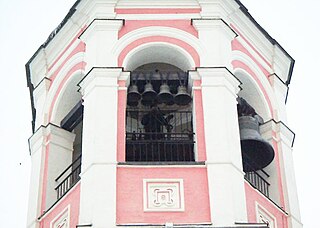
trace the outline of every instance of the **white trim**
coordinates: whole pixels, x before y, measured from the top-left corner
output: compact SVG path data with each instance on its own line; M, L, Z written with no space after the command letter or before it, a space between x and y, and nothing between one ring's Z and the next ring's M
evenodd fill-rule
M135 66L136 65L131 66L129 65L130 61L135 54L139 53L139 51L145 50L148 48L154 47L156 46L160 47L160 46L172 48L178 50L176 51L180 53L183 55L179 55L175 54L177 56L183 56L188 62L188 66L179 66L175 65L178 67L187 68L181 70L189 70L195 68L196 64L193 59L191 55L189 53L179 46L164 42L150 42L152 43L147 43L140 45L129 52L128 53L124 59L122 64L125 69L128 70L132 70L131 68L139 67L141 65L149 63L150 62L144 62L139 65ZM165 59L163 59L162 63L163 62L170 64L172 64L172 62L165 61ZM162 57L164 58L165 58L165 56Z
M180 29L162 26L147 26L137 29L136 29L122 36L114 46L112 50L113 54L114 52L117 57L121 53L123 49L133 42L141 38L144 38L154 36L163 36L177 39L183 41L193 47L197 52L199 56L202 56L205 51L205 47L201 44L198 38L191 34Z

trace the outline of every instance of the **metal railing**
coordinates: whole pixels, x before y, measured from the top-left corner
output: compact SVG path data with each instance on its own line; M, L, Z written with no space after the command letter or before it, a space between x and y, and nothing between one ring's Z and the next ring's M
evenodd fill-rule
M255 188L268 198L269 198L269 188L270 184L256 171L255 171L251 168L249 164L244 164L248 170L253 170L251 171L247 171L245 174L244 178ZM263 170L259 170L267 177L269 177L269 175Z
M55 188L57 195L57 200L58 200L64 196L80 179L81 167L81 155L73 161L55 180L58 184L56 188Z
M161 110L157 110L139 110L127 111L126 136L126 161L133 162L173 162L194 161L194 134L192 128L192 111Z
M126 150L126 161L144 162L151 161L194 161L194 147L193 134L173 133L127 133ZM132 138L137 138L133 141Z

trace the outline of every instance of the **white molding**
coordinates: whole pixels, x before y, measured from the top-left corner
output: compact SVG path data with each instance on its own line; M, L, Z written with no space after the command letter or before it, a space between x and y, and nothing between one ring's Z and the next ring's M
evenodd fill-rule
M119 31L122 27L124 23L124 21L120 19L94 19L86 29L79 37L79 39L83 40L85 43L95 32L112 31Z
M80 90L83 95L84 99L95 87L118 87L118 79L122 74L122 68L116 67L115 68L109 67L93 67L83 79L79 82Z
M197 52L200 57L205 51L204 47L198 39L198 38L191 34L180 29L161 26L148 26L142 28L136 29L126 34L120 38L112 49L112 51L117 57L123 51L125 47L137 40L141 38L149 37L154 36L162 36L174 38L178 40L180 40L188 44L194 48Z
M138 58L134 55L140 52L148 49L152 51L155 48L170 48L174 50L174 48L176 52L170 52L174 55L170 57L176 56L175 60L178 61L173 65L175 65L183 70L187 70L194 69L196 65L192 57L189 53L179 46L168 43L162 42L153 42L149 43L143 44L135 48L130 51L126 56L123 62L123 67L127 70L133 70L137 67L141 65L154 62L152 59L148 58L146 53L142 54L142 56L138 56L141 58ZM166 56L158 53L158 55L154 57L160 59L160 61L163 62L170 64L173 64L172 62L168 61L170 59L168 55ZM132 63L132 59L134 60L138 59L141 61L136 63ZM177 53L181 54L182 55L178 55Z
M118 0L116 6L116 8L165 8L169 8L167 9L174 8L199 8L199 4L197 0L186 0L182 1L176 0L153 0L152 2L143 0Z

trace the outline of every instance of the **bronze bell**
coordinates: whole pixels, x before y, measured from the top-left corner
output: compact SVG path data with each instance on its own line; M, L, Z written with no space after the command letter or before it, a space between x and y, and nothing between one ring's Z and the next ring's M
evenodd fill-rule
M177 90L177 93L174 98L174 102L179 105L186 105L190 103L192 99L190 95L188 94L187 89L185 86L181 85L180 85Z
M127 102L131 104L133 104L138 103L141 97L141 95L138 90L138 86L136 85L131 85L128 90L127 98Z
M272 145L262 138L259 131L259 125L258 116L253 117L248 115L249 116L240 116L239 119L240 136L241 144L242 157L243 163L243 168L244 172L254 171L262 169L267 166L273 161L274 157L274 151Z
M153 85L149 82L144 86L144 92L142 94L142 99L147 102L152 101L156 99L157 95L156 91L153 89Z
M173 95L170 91L170 88L168 84L165 83L160 86L160 91L157 97L159 102L161 103L165 103L168 104L172 102L173 100Z

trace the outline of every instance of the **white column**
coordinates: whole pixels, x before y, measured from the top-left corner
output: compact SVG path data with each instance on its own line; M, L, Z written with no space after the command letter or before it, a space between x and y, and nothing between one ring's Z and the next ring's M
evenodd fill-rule
M199 35L199 39L201 44L204 48L204 56L201 56L201 67L213 67L211 66L220 67L226 67L232 69L231 61L232 53L232 49L231 42L237 35L233 29L224 21L218 18L213 19L193 19L192 22L193 26L197 29Z
M82 159L81 188L79 224L93 224L94 228L116 227L116 166L117 162L116 158L117 140L117 109L118 79L122 73L121 68L93 68L80 83L81 90L84 100L83 138Z
M72 146L74 138L74 134L51 124L46 126L41 126L33 135L29 140L31 159L31 164L30 187L29 195L27 227L30 228L37 228L39 225L37 218L45 211L40 211L48 209L57 199L55 188L56 186L55 178L71 163L72 151ZM42 194L44 194L44 187L46 195L42 198ZM43 179L45 175L48 178ZM45 203L44 207L42 208L43 203ZM42 202L42 199L46 201ZM46 165L46 160L48 161Z
M87 63L86 68L86 73L93 67L110 67L117 66L117 61L118 59L116 55L113 50L115 44L118 40L118 31L122 28L124 21L116 19L95 19L88 27L80 37L81 40L85 42L86 46L86 50L85 57L84 61Z
M46 128L46 132L48 136L47 147L48 152L47 156L48 161L46 187L46 210L55 203L57 199L57 193L55 189L58 184L55 180L72 162L73 143L75 139L75 134L70 132L55 125L49 124Z
M41 199L42 179L42 175L45 153L45 142L46 136L45 131L45 127L42 126L37 130L29 140L29 144L31 159L31 164L30 185L28 205L27 228L38 228L39 224L37 220L41 213Z
M211 219L214 226L231 226L238 222L247 222L246 202L244 184L244 174L242 168L242 163L238 122L236 97L239 90L240 81L229 71L225 68L198 68L197 71L201 78L202 82L202 90L204 117L205 136L207 157L208 177L210 197Z
M302 228L300 210L297 191L295 174L293 158L292 149L292 145L294 138L294 133L285 125L281 122L277 122L276 130L278 139L278 145L280 162L281 166L283 187L284 191L285 201L285 209L288 213L289 225L290 228Z

